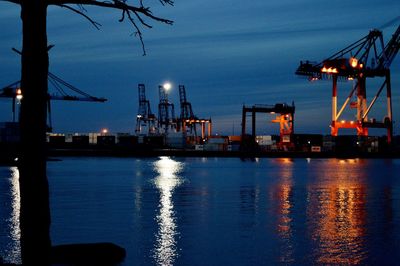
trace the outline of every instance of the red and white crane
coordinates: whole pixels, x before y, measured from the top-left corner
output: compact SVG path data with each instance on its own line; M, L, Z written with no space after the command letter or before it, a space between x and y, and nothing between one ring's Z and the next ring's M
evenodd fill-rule
M393 123L391 91L390 66L398 52L400 48L400 25L385 46L382 31L375 29L370 31L367 35L336 53L319 63L314 63L310 61L301 61L296 73L298 75L308 76L309 80L332 79L332 110L331 135L336 137L340 128L355 128L358 136L368 136L368 128L383 128L387 129L387 142L391 144L393 132ZM384 88L386 88L386 116L379 122L374 119L368 120L368 115ZM338 80L354 80L356 81L349 94L342 106L338 110L337 99ZM383 78L381 85L376 92L374 97L369 104L367 104L366 93L367 78ZM354 108L357 112L355 121L347 121L340 118L346 107ZM356 95L357 101L351 102L352 95Z

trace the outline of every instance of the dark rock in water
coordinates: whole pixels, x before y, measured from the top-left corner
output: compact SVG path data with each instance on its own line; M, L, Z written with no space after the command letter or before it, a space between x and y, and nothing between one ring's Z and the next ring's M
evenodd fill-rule
M51 263L58 265L91 266L111 266L116 265L124 260L126 253L125 249L119 246L112 243L86 243L84 244L73 244L61 245L53 246L51 253Z

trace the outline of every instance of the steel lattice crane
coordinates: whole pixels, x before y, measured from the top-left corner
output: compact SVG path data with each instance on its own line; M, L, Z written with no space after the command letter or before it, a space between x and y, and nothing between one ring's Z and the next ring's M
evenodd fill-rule
M136 134L141 134L143 130L142 129L143 127L147 127L147 133L148 135L155 134L156 132L156 119L155 115L151 112L150 104L149 100L146 99L145 90L145 85L143 84L138 84L138 85L139 107L137 116L136 131L135 129Z
M159 92L158 119L158 126L159 130L164 130L163 134L164 133L167 134L170 128L171 129L176 130L177 126L177 122L175 117L174 104L168 101L168 95L167 90L170 89L164 86L160 85L159 86Z
M79 101L94 102L104 102L108 99L95 97L88 94L82 91L53 74L49 72L48 75L48 83L53 86L48 86L54 88L57 92L52 93L48 93L47 97L48 127L48 131L51 132L52 130L51 107L51 100ZM13 122L16 122L16 104L21 100L23 96L21 92L21 81L17 81L1 89L0 90L0 97L5 98L12 98L12 104ZM76 95L70 95L71 91Z
M200 119L196 116L195 116L193 112L191 103L187 101L186 94L186 90L184 85L179 85L180 104L181 110L180 122L182 129L183 134L186 136L187 132L187 126L189 129L189 133L197 137L197 135L196 124L200 124L201 128L201 138L205 140L206 132L205 134L206 128L206 124L208 124L208 131L207 129L208 136L211 136L211 119Z
M189 120L197 120L197 117L195 117L193 112L191 103L187 101L186 94L185 86L183 85L179 85L180 106L181 110L180 119L180 123L182 127L182 132L186 135L187 131L187 127L189 127L190 133L194 133L196 136L196 125L195 123L191 123L187 124L186 121Z
M393 131L391 91L390 72L390 66L398 52L400 47L400 25L385 46L381 30L371 30L367 35L319 63L307 61L302 61L296 72L297 75L309 76L309 80L331 79L333 83L332 90L332 111L331 136L337 136L339 128L353 128L357 130L357 135L362 136L368 136L368 128L387 128L387 141L391 144ZM386 115L380 123L374 119L368 120L368 115L384 88L386 88L386 94L387 102ZM353 86L347 98L338 112L337 105L337 84L338 80L356 80L355 86ZM366 91L367 78L374 78L379 77L384 79L371 102L367 106ZM340 120L341 115L347 106L357 109L356 121L350 121ZM350 101L355 93L358 102L351 103Z

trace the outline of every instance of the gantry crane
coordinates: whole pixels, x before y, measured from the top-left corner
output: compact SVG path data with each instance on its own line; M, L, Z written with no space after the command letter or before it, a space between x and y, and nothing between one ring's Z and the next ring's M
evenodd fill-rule
M158 121L158 126L159 130L164 131L159 133L161 133L168 134L169 130L176 130L177 126L177 122L175 117L174 104L169 101L168 98L167 88L163 85L159 85L159 90Z
M274 105L265 105L257 104L250 107L243 106L242 111L242 140L244 140L246 135L246 123L247 113L251 113L252 121L252 132L251 136L253 141L255 141L256 135L256 113L266 113L275 115L276 113L277 117L271 121L274 123L280 123L280 139L279 146L283 148L284 147L293 147L294 121L295 106L293 101L292 106L285 103L278 103Z
M138 110L136 126L136 131L135 129L136 134L142 134L143 130L142 129L143 127L147 127L147 133L148 135L155 134L156 132L156 119L155 115L151 112L150 104L149 100L146 99L145 90L145 85L143 84L138 84L138 85L139 106Z
M51 132L52 130L51 107L51 100L79 101L96 102L104 102L108 99L95 97L88 94L82 91L53 74L50 71L48 74L48 81L51 86L48 88L54 88L57 92L47 94L47 107L48 131ZM16 122L16 105L23 97L21 89L21 81L17 81L1 89L0 90L0 97L7 98L12 98L12 104L13 122ZM66 92L68 90L73 92L77 95L71 95Z
M398 52L400 47L400 26L399 26L388 43L384 45L382 31L375 29L370 31L367 35L319 63L315 63L308 61L302 61L296 72L297 75L301 75L308 76L310 80L331 79L333 83L332 90L332 111L331 136L337 136L339 128L356 128L358 136L368 136L368 128L387 128L387 142L391 144L393 131L391 89L390 70L390 66ZM368 120L368 115L382 91L386 86L386 116L379 122L374 119ZM337 103L337 84L338 80L354 80L356 81L344 103L338 112ZM366 94L366 88L367 78L374 78L379 77L384 79L371 102L367 105ZM350 121L340 120L340 117L347 106L357 109L356 117L356 121ZM356 102L350 102L354 94L358 97Z
M212 124L211 119L200 119L196 116L195 116L193 112L191 103L187 101L186 94L186 90L184 85L179 85L180 104L181 112L180 119L179 123L182 129L184 136L186 136L187 132L187 128L189 128L189 133L195 137L197 137L196 124L200 124L201 128L201 138L205 140L206 134L206 125L208 125L208 129L207 132L208 136L211 136L211 130Z

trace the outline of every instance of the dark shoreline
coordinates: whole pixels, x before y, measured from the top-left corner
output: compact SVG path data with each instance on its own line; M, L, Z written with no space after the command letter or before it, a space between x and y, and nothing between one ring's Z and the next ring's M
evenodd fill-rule
M204 151L192 150L170 149L157 149L153 148L145 149L131 149L119 147L86 147L84 148L48 148L48 155L49 161L58 161L60 157L124 157L143 158L164 156L177 157L218 157L247 159L262 158L331 158L346 159L363 158L367 159L390 158L400 158L400 151L389 150L385 151L377 152L347 151L337 152L324 152L282 151ZM18 149L2 149L0 155L0 165L18 165Z
M94 157L98 156L105 157L156 157L161 156L184 157L223 157L250 158L400 158L400 152L389 151L383 152L312 152L290 151L272 151L268 152L264 151L205 151L189 150L167 149L132 150L122 149L54 149L49 151L49 157L65 157L72 156L76 157L83 156L87 156Z

